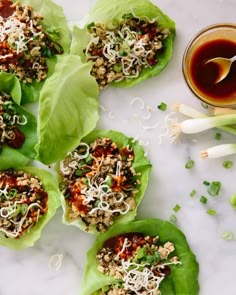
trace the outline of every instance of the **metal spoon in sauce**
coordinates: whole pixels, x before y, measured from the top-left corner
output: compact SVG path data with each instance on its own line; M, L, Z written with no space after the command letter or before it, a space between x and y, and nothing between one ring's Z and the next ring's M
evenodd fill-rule
M219 69L219 73L218 77L215 81L215 83L218 83L224 79L225 79L229 72L232 64L236 59L236 55L231 58L227 58L219 57L213 58L207 61L206 63L212 62L216 64L218 64L217 65Z

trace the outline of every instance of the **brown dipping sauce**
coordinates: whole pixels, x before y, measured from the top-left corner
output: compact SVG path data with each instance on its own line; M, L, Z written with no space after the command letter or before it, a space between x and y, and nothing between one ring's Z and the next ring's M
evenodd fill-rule
M230 58L236 55L236 39L235 42L228 40L220 39L209 41L199 47L193 54L190 66L190 74L195 85L204 95L208 96L208 101L214 105L215 103L226 104L231 104L236 103L236 62L232 64L231 69L227 77L219 83L215 83L215 81L218 76L220 72L218 66L213 63L204 63L208 60L215 57L221 57Z

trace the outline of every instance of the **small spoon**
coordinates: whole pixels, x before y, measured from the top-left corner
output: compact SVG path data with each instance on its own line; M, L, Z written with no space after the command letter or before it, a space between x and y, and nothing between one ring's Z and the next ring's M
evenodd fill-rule
M218 83L224 79L225 79L229 72L232 64L236 59L236 55L231 58L227 58L219 57L213 58L207 61L206 63L212 62L218 65L220 72L218 77L215 82L216 83Z

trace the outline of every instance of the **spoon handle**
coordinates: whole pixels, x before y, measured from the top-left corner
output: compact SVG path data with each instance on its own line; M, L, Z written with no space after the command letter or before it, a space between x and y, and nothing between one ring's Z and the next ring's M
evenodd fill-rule
M235 56L231 58L231 60L233 63L236 59L236 54Z

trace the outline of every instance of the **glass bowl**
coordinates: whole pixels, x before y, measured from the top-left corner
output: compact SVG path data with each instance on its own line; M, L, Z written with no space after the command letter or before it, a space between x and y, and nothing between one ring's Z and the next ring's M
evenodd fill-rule
M217 65L211 62L205 63L210 59L216 57L224 57L229 58L236 55L236 24L230 23L221 23L209 26L200 31L188 44L183 56L182 65L183 74L186 82L191 91L203 102L213 106L224 107L228 107L232 108L236 107L236 61L232 64L231 69L227 77L220 82L216 83L215 81L219 74L219 69Z

